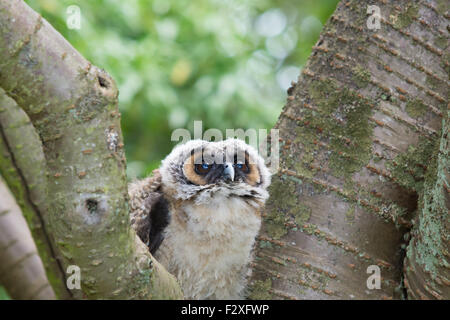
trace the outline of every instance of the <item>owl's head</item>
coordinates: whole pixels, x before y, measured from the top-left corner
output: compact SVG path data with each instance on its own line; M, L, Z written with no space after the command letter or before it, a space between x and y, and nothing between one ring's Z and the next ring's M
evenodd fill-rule
M192 140L175 148L163 161L160 170L162 179L162 183L165 193L176 199L183 200L193 200L197 204L206 203L216 196L225 197L241 197L250 201L264 202L269 195L266 190L270 183L270 173L262 158L253 147L238 139L228 139L223 141L213 142L201 140Z

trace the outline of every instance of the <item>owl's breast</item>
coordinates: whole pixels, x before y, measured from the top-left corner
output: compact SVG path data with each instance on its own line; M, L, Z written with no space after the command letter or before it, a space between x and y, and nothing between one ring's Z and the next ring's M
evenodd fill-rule
M252 248L261 223L260 216L256 209L240 198L226 198L214 197L210 203L201 205L189 204L171 213L172 219L166 230L165 239L157 256L169 271L175 274L182 283L183 289L188 297L203 299L213 293L215 298L239 298L239 293L242 289L244 274L251 255Z

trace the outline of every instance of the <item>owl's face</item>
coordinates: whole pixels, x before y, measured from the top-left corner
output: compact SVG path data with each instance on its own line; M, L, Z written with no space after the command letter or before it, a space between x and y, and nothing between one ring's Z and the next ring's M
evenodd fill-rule
M206 203L214 197L239 197L264 201L267 197L267 188L270 183L270 173L264 163L264 159L260 157L255 149L241 140L235 139L229 139L224 141L210 142L199 140L192 140L175 148L164 160L160 169L164 191L175 199L194 200L196 204Z

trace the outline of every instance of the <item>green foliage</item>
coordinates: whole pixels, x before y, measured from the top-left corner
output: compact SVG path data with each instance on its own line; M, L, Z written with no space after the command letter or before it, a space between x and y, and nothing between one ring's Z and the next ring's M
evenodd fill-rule
M218 127L224 134L226 128L269 128L273 126L285 100L290 81L296 80L321 30L323 24L334 10L338 0L297 1L279 0L198 0L194 1L178 0L77 0L27 0L26 2L45 18L79 51L94 64L105 69L116 81L120 91L119 98L129 171L130 176L146 174L156 167L176 142L171 142L171 132L177 128L188 128L192 133L194 120L203 120L203 130ZM81 29L69 29L65 22L68 17L67 9L71 5L77 5L81 11Z

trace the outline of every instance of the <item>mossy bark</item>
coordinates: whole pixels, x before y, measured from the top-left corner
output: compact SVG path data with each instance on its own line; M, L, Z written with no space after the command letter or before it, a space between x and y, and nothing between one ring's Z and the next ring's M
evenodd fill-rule
M55 266L46 270L53 285L51 274L55 275L59 284L55 290L59 297L90 298L182 298L181 291L173 276L166 272L151 256L130 227L128 218L126 168L117 98L118 92L113 80L103 71L90 64L58 33L40 16L21 1L9 0L0 2L0 86L13 102L11 108L20 107L19 111L7 110L8 114L17 114L1 123L3 138L2 148L7 154L1 154L2 172L19 202L29 223L37 217L42 224L40 229L46 241L39 253L48 252L43 260L55 262ZM68 290L65 286L66 270L69 265L78 265L81 269L81 290ZM15 130L8 130L9 123L18 122L26 114L27 127L35 131L31 140L20 143ZM28 142L31 149L22 148Z
M41 211L36 205L43 209L45 205L46 176L45 161L41 142L27 115L0 88L0 174L5 180L20 205L22 213L31 231L40 256L44 263L48 278L57 294L61 297L69 297L70 293L66 290L64 280L64 273L61 266L55 258L54 247L51 242L46 229L45 214L46 210ZM15 291L14 271L18 266L12 261L19 261L24 270L29 269L34 261L29 260L21 261L21 253L26 252L32 252L34 248L27 239L28 235L20 230L22 221L17 217L2 221L2 227L6 230L18 229L18 236L24 236L21 242L16 244L20 250L10 252L9 260L2 260L3 267L2 272L2 281L8 291ZM22 298L31 292L9 292L13 298ZM34 260L36 257L29 255L28 257ZM3 254L8 254L7 248Z
M448 300L450 296L450 244L450 216L449 212L450 204L450 162L449 158L450 140L450 127L447 115L443 120L442 135L439 143L435 149L425 177L424 190L419 199L419 215L412 231L412 239L407 251L407 255L404 268L405 274L404 282L410 299L431 299Z
M325 26L299 79L288 91L288 99L275 127L280 130L280 170L273 178L256 255L250 298L303 299L382 299L421 298L404 285L403 263L406 252L407 283L427 296L450 298L448 291L448 145L442 142L447 136L446 130L441 134L442 120L447 117L448 82L448 8L443 10L441 1L416 2L406 1L370 1L342 0ZM369 16L367 9L369 5L378 5L381 15L381 29L369 30L366 23ZM379 266L381 273L381 289L369 289L366 284L370 275L366 269L371 265ZM431 295L426 286L437 292ZM436 154L441 138L441 151ZM433 169L433 163L438 163L437 170Z

